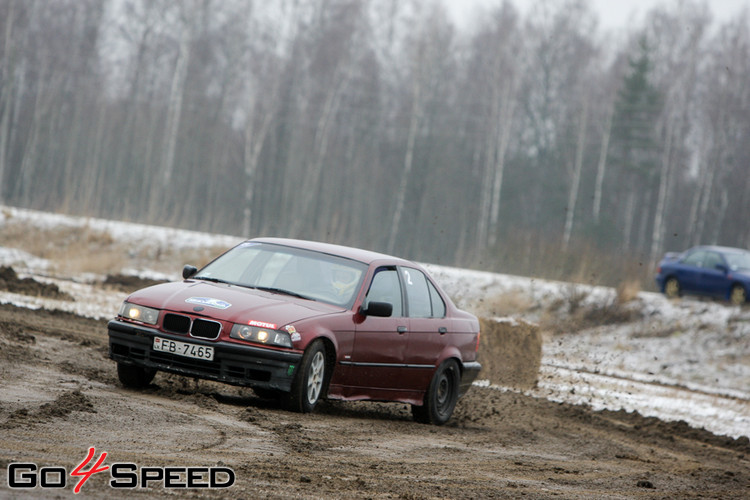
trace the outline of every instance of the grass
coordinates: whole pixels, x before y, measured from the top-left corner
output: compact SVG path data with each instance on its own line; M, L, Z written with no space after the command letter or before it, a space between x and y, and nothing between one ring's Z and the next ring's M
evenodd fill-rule
M6 219L0 232L0 246L19 249L40 258L47 259L52 265L52 272L68 276L83 273L91 273L103 275L112 275L121 273L125 268L145 268L160 272L177 276L186 263L201 267L227 249L225 248L195 248L179 249L167 248L151 243L132 244L116 241L108 232L96 230L87 226L79 227L35 228L31 230L21 222Z
M516 316L520 313L529 311L537 307L528 295L521 291L515 290L489 296L480 301L476 307L475 314L489 318L496 317Z
M653 266L645 259L636 253L631 253L609 249L604 249L592 242L578 241L565 248L560 240L539 234L522 234L500 244L482 259L483 267L496 272L583 284L607 286L618 288L623 287L623 299L639 290L655 290L653 283Z

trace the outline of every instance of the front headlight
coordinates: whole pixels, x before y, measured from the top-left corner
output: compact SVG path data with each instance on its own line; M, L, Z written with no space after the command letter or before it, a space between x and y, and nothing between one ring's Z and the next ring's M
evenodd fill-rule
M121 316L128 319L148 324L154 325L158 322L159 310L138 305L127 302L123 302L119 314Z
M230 333L230 337L235 339L268 345L272 345L289 348L293 347L290 335L285 331L275 330L240 324L235 324Z

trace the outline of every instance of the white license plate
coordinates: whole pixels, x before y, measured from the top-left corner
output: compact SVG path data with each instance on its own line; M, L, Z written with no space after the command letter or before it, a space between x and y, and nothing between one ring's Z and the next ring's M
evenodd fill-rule
M213 360L214 354L214 348L209 346L204 346L178 341L171 340L158 337L154 337L153 348L156 351L168 352L182 356L206 360Z

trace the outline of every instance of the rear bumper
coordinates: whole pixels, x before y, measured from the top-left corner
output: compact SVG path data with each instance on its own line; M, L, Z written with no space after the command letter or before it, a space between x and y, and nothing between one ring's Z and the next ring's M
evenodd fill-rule
M474 361L476 362L467 362L463 363L463 368L460 382L459 393L459 397L463 396L469 389L481 370L481 363Z
M119 363L130 364L172 373L216 381L234 385L290 391L295 372L302 359L302 353L278 351L266 348L209 341L161 332L156 329L134 325L116 320L108 322L109 346L109 358ZM214 359L210 361L190 358L152 349L154 336L214 348Z

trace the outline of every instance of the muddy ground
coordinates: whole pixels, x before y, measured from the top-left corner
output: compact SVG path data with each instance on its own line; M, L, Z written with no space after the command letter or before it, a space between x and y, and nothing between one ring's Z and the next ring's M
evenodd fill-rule
M8 465L17 461L72 469L84 459L90 446L107 453L106 464L133 462L140 467L171 466L229 467L236 473L235 485L223 490L164 490L157 483L128 493L153 499L170 493L191 497L242 498L380 498L409 499L448 498L746 498L750 489L750 442L718 436L677 423L668 423L623 412L603 412L531 398L520 393L475 387L460 401L453 419L443 428L414 423L405 404L324 402L315 414L301 415L282 410L273 402L258 398L249 390L159 373L149 389L139 392L125 389L117 382L114 363L107 359L106 323L60 312L35 311L2 305L0 315L0 498L23 496L8 487ZM93 475L81 490L86 498L111 498L108 472ZM76 482L68 477L66 491L33 489L34 496L69 497Z

